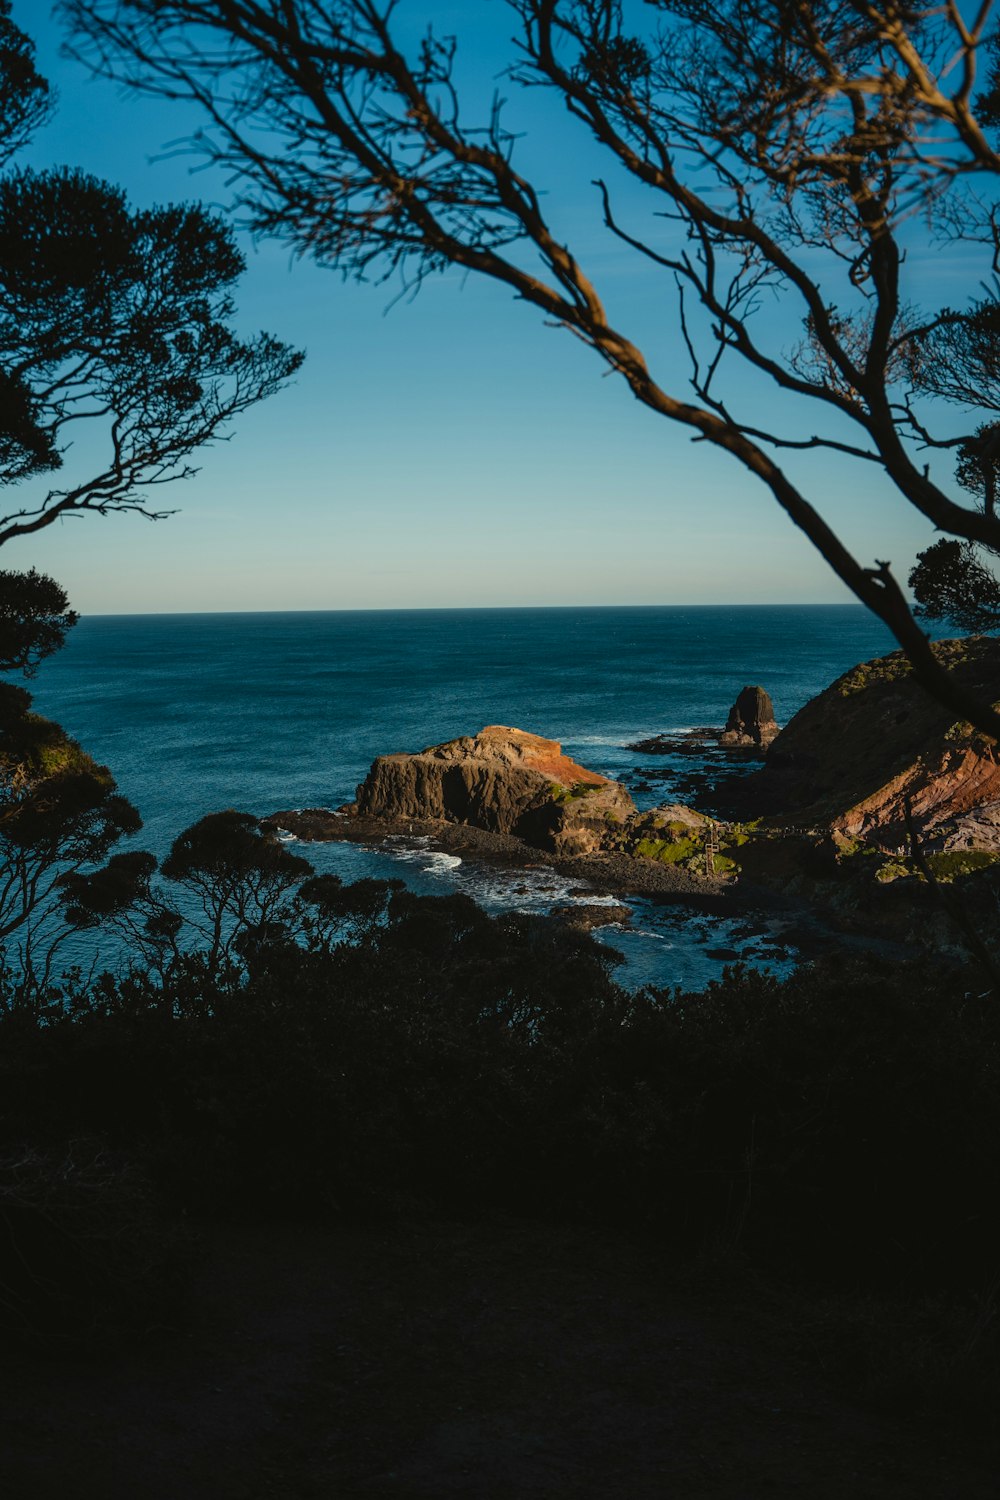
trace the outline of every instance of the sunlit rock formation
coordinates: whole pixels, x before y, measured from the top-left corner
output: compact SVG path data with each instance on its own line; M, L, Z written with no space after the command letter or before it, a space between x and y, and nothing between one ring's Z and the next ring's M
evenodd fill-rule
M958 723L914 681L906 656L900 651L853 668L806 705L783 729L762 770L742 783L741 794L750 810L801 828L825 828L890 852L906 851L906 803L911 805L915 832L929 849L941 851L972 849L1000 852L1000 754L996 745L967 724ZM974 637L935 643L934 652L964 685L991 703L1000 698L1000 640Z
M357 792L356 810L359 815L393 820L440 821L466 824L492 832L512 834L539 848L562 854L588 853L600 847L608 826L625 820L635 813L634 803L623 786L581 766L563 754L559 743L515 728L491 724L478 732L411 754L401 753L378 756Z

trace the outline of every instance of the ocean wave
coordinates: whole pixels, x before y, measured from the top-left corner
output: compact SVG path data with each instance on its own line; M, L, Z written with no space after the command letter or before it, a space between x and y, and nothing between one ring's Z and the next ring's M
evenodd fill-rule
M620 735L612 736L592 735L568 736L563 742L564 747L568 745L599 745L625 748L626 739Z
M427 868L429 873L445 873L461 866L463 862L460 857L441 851L436 851L425 854Z
M622 897L615 895L606 895L602 896L595 894L583 893L569 894L569 899L578 904L589 906L618 906L622 904Z
M460 867L463 862L459 856L432 849L430 837L426 836L393 835L386 838L383 847L385 853L395 860L419 865L426 874L446 874Z
M628 745L624 745L624 749L635 743L655 738L691 735L704 728L704 725L689 725L658 726L654 728L639 729L629 736Z
M513 870L503 873L467 866L461 881L462 888L489 911L519 911L528 914L538 914L570 899L571 880L548 871L539 873L522 870Z

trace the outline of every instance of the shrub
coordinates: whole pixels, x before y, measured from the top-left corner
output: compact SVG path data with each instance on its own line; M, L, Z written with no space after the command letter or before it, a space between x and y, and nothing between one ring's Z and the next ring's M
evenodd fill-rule
M1000 1020L994 1002L966 993L962 972L875 962L831 962L783 981L736 969L702 994L624 993L612 980L613 955L585 935L539 917L487 915L465 898L434 899L391 893L382 920L327 950L277 946L246 971L218 972L192 961L162 988L146 975L92 989L91 1003L54 1025L0 1025L0 1080L8 1136L44 1151L75 1134L100 1139L113 1158L136 1159L177 1208L247 1217L357 1215L426 1209L451 1213L533 1212L643 1227L681 1250L739 1253L764 1266L838 1286L980 1289L1000 1253L994 1185L1000 1172Z
M998 863L998 855L986 851L970 849L936 853L927 856L927 861L932 873L939 881L950 881L961 876L992 867Z
M0 1157L0 1327L13 1340L63 1347L100 1342L124 1333L147 1332L171 1322L192 1256L193 1239L166 1216L145 1178L133 1163L92 1141L74 1141L60 1146L7 1148Z

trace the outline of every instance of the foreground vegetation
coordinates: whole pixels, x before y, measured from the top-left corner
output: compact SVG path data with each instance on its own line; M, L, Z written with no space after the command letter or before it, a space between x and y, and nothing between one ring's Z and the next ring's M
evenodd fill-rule
M871 1323L870 1304L930 1306L948 1344L942 1362L973 1361L984 1400L1000 1363L992 1317L1000 1224L994 1190L1000 1164L1000 1018L993 998L969 992L961 971L840 962L801 971L787 982L736 970L702 994L627 993L614 984L608 950L546 918L488 917L466 898L421 899L387 884L339 888L337 925L303 945L272 935L239 962L190 953L159 977L148 971L74 987L47 1013L19 1006L11 983L1 1025L0 1314L5 1333L57 1345L172 1321L182 1308L189 1225L200 1220L358 1222L513 1213L557 1222L611 1225L654 1236L665 1252L754 1269L844 1304L837 1316Z
M871 1330L872 1366L921 1353L925 1399L947 1389L987 1411L1000 1368L995 1322L1000 1032L996 1001L959 969L830 963L783 982L736 971L702 995L622 991L607 950L553 922L516 916L492 919L458 896L433 902L372 881L345 888L274 842L249 813L220 812L181 834L165 860L117 845L141 825L108 771L33 708L24 688L5 684L0 701L0 1333L32 1348L89 1351L111 1338L179 1325L184 1313L194 1225L207 1222L392 1223L433 1215L488 1222L495 1213L630 1230L672 1254L803 1291L839 1328ZM299 356L265 335L247 344L229 326L240 257L226 228L198 208L132 212L116 189L78 173L20 172L0 180L0 265L7 340L0 482L12 484L61 469L69 422L107 418L115 441L112 469L23 500L0 522L0 541L44 529L63 512L144 509L143 486L186 473L189 457L298 369ZM917 484L922 509L937 520L943 500L897 453L898 435L884 416L891 318L873 324L875 344L850 312L818 326L823 366L804 377L814 397L845 407L824 372L827 358L852 375L851 341L868 343L865 407L850 408L906 494ZM36 573L0 573L0 670L27 674L58 647L76 619L59 585ZM605 322L599 304L558 251L556 313L625 375L642 401L686 421ZM9 152L31 137L48 97L26 41L0 0L0 106ZM919 674L955 711L977 713L942 682L885 564L866 570L838 551L833 564L915 655ZM908 355L969 335L960 370L978 375L996 341L992 295L963 314L945 310L894 346L924 371L956 363ZM628 70L649 74L645 52L588 49L580 32L582 70L572 81L596 121L631 109ZM698 430L754 467L829 557L831 545L815 514L743 432L716 409L695 413ZM60 976L69 943L80 929L106 929L134 963L125 973ZM698 837L669 824L637 852L669 864L705 856ZM474 256L494 182L509 182L505 136L482 154L487 194L469 218ZM736 248L738 281L746 224L725 224L688 196L685 214ZM549 233L519 191L503 204L550 264ZM996 515L949 508L950 533L995 542ZM400 120L381 114L389 139L435 121L407 97ZM861 267L886 244L881 210L860 228ZM540 74L555 69L527 5L522 8ZM430 83L448 83L451 55L427 47ZM418 274L443 262L438 248L420 239ZM993 476L996 447L978 444L982 479ZM745 838L738 830L714 865L724 872ZM337 163L334 204L356 188ZM413 177L380 151L395 186ZM840 201L839 150L826 187ZM156 23L164 6L131 8ZM347 227L374 234L366 214ZM952 400L954 385L923 392Z

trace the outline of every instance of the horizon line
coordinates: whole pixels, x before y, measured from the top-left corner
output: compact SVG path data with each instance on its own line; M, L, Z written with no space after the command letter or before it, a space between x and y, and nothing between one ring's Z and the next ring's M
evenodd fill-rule
M332 606L312 608L297 607L260 609L209 609L78 611L80 619L139 618L173 618L215 616L274 615L484 613L517 612L551 612L615 610L731 610L836 608L870 610L858 600L836 601L797 601L777 603L755 602L733 603L695 603L673 604L660 603L508 605Z

